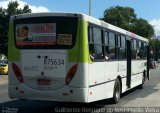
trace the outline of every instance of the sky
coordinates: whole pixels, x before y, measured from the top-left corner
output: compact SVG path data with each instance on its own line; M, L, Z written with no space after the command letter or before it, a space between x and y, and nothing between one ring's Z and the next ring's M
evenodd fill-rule
M103 14L105 10L113 6L119 6L130 7L134 9L136 14L137 14L137 18L142 18L146 20L153 26L154 26L156 36L160 35L160 12L159 14L160 8L160 0L91 0L91 15L96 18L100 18L103 17ZM37 12L75 12L89 14L89 0L0 0L0 7L7 8L7 3L8 5L9 1L18 1L19 4L21 9L24 5L24 4L28 4L29 6L32 10L32 12L36 13Z

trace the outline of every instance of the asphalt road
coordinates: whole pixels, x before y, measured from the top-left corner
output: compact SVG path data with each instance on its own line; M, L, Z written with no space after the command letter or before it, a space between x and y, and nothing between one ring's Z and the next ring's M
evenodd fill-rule
M157 69L151 70L151 78L150 80L145 82L144 89L141 89L135 88L123 94L118 104L113 104L111 100L109 99L101 101L88 104L76 103L66 103L56 102L46 101L26 100L13 100L9 99L8 94L8 86L7 82L1 83L1 80L0 83L0 113L45 113L64 112L98 112L123 113L146 112L155 113L155 112L159 113L160 111L160 65ZM122 107L126 109L122 109L121 110ZM129 109L126 108L131 108Z

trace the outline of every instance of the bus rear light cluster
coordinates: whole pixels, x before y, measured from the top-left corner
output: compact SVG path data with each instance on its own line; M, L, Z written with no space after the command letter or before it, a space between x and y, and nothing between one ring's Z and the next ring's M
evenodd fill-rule
M23 83L24 82L21 71L18 66L14 63L12 63L12 67L13 71L17 78L20 82L21 83Z
M76 64L72 66L68 72L67 76L66 77L66 85L68 85L70 83L74 76L77 70L78 66L78 64Z

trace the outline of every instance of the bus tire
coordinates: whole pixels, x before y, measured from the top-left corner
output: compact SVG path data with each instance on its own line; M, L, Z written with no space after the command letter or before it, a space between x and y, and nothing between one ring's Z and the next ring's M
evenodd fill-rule
M28 99L20 99L20 101L26 101Z
M138 86L139 89L143 89L144 87L144 83L142 82L143 83Z
M115 103L115 104L119 102L120 97L121 93L121 87L119 79L116 79L114 86L113 98L112 99L113 103Z

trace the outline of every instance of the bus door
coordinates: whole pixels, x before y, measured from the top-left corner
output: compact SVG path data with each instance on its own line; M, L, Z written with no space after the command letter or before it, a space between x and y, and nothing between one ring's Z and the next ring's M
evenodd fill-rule
M150 77L149 75L150 63L150 46L147 46L146 50L147 48L147 78L149 81Z
M127 40L127 77L126 84L127 88L130 88L131 86L131 41L129 40Z

